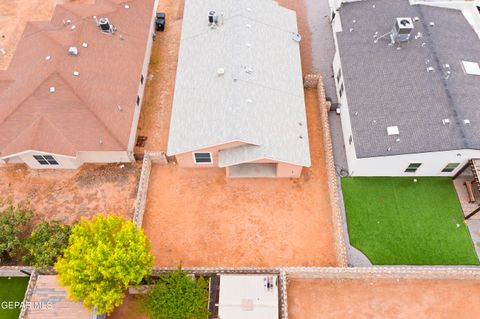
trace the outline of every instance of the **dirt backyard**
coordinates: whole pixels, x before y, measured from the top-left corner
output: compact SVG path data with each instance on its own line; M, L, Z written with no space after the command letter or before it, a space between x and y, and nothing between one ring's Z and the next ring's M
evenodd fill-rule
M335 319L351 318L362 319L386 318L393 319L428 318L443 319L460 318L464 319L477 318L480 311L480 305L477 301L480 291L480 281L454 280L374 279L295 279L288 282L289 319L326 319L330 318Z
M95 0L7 0L0 0L0 70L7 69L22 34L28 21L49 21L52 15L56 4L67 3L93 3Z
M223 169L182 169L172 166L154 166L151 173L147 207L143 225L152 242L157 265L166 266L176 266L181 262L186 266L276 266L283 265L302 266L321 265L330 266L335 264L335 251L330 206L328 198L323 147L316 94L312 91L307 93L309 131L313 165L311 169L306 169L300 180L227 180ZM135 149L138 154L146 150L166 150L181 32L184 1L166 0L159 4L159 10L167 13L166 31L157 33L152 55L149 78L137 135L148 137L145 147ZM290 8L297 10L299 29L302 34L301 53L304 73L308 73L311 68L311 56L310 39L303 1L279 1Z
M32 170L23 165L8 166L0 168L0 195L1 203L5 205L9 201L15 204L24 203L35 210L34 222L40 220L59 220L66 223L70 223L82 217L89 217L98 213L111 212L129 219L132 217L140 169L138 164L115 165L83 165L79 170Z
M306 91L306 96L312 164L312 168L304 169L301 179L226 179L224 169L195 169L181 168L171 165L154 165L151 173L146 212L143 225L147 234L153 243L153 252L158 266L176 266L181 262L186 266L250 266L269 267L286 265L291 266L332 266L336 264L331 210L328 197L323 146L316 93L312 91Z

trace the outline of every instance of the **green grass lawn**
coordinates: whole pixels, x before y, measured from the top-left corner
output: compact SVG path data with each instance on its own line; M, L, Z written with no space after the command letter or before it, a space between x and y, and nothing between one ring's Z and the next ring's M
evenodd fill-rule
M6 307L2 306L2 302L22 302L24 298L25 292L29 281L29 277L10 277L12 279L8 279L9 277L0 277L0 319L17 319L19 315L21 310L20 308L12 309L5 309Z
M416 177L417 183L413 181L414 177L351 177L342 179L342 189L345 203L349 236L351 244L365 254L374 265L475 265L479 264L470 235L464 221L463 214L451 178L445 177Z

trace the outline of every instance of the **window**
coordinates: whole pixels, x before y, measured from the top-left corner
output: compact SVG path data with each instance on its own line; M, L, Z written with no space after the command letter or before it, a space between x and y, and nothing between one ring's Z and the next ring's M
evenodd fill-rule
M37 161L39 164L44 165L59 165L59 164L53 156L49 155L33 155L33 156Z
M136 101L137 106L141 105L140 104L140 98L138 95Z
M336 78L338 83L340 83L340 82L342 71L340 68L339 70Z
M145 83L144 82L144 77L142 73L141 78L141 84Z
M212 162L212 157L210 152L196 152L194 153L193 154L194 158L194 162L197 164L211 164Z
M344 89L344 84L342 83L340 87L339 93L340 99L342 97Z
M405 171L405 172L410 173L415 173L417 170L422 164L420 163L410 163L406 170Z
M349 140L349 144L351 145L353 141L352 135L350 135Z
M444 169L443 168L442 172L452 172L461 164L459 163L448 163Z

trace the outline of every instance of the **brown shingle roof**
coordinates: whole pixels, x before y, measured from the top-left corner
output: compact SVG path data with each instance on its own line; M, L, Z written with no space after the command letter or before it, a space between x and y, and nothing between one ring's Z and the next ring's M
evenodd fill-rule
M46 22L28 22L8 69L0 72L0 158L27 150L34 150L74 156L80 151L127 151L142 69L152 20L154 0L97 0L95 4L58 4L50 21ZM106 17L117 27L115 35L103 34L93 18L95 14L98 18ZM67 49L72 46L78 47L78 56L69 55ZM74 76L73 71L78 71L80 75ZM83 42L88 44L87 49L82 46ZM51 87L55 87L55 93L50 92Z

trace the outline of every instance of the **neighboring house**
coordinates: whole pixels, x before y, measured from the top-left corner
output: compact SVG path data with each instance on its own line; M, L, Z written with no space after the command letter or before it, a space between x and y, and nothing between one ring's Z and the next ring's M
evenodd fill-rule
M307 127L296 13L280 6L273 0L186 0L184 14L167 154L175 157L181 167L224 167L228 177L299 177L303 167L310 167L309 139ZM208 21L216 21L215 25Z
M76 168L85 163L133 162L133 149L135 145L136 132L144 90L152 43L154 15L158 0L98 0L93 4L79 4L73 3L57 5L50 22L28 22L8 69L0 72L0 163L26 163L32 168Z
M332 13L336 52L333 63L347 158L350 174L357 176L452 176L470 159L480 157L480 67L480 42L479 38L480 18L472 2L418 2L412 4L407 0L369 0L347 3L336 2L337 12ZM398 17L402 24L398 37L390 33ZM403 42L411 33L408 41ZM414 30L408 30L412 24Z

